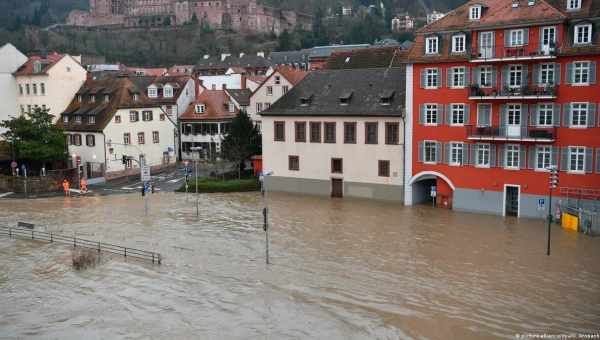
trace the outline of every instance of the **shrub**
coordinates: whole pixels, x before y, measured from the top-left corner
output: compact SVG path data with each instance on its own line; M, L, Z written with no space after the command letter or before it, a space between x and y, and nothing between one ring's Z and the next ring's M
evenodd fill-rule
M99 253L95 250L87 249L77 249L72 252L72 259L73 267L77 270L83 270L89 268L87 267L92 267L99 263L100 257Z

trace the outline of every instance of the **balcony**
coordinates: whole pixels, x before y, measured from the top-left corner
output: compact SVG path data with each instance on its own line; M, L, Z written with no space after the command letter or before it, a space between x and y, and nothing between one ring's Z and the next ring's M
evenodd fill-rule
M494 45L488 46L480 46L472 52L470 63L484 63L510 61L545 60L556 59L559 48L558 44L554 43L547 45L543 45L539 43L530 43L526 45L513 47L502 47Z
M500 88L496 86L487 88L474 85L470 87L469 100L551 100L557 98L557 86L553 85L537 86L531 86L512 87L504 86Z
M465 127L467 128L467 136L468 140L481 141L518 142L552 143L556 140L557 129L554 127L543 128L545 127L523 127L519 126L497 127L482 127L470 125Z

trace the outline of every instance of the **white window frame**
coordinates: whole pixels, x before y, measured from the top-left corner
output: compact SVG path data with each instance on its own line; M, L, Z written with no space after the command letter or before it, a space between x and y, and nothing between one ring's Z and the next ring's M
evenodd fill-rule
M491 66L483 66L480 68L480 72L479 87L484 88L491 88L495 85L492 83L493 77L493 67Z
M555 76L556 68L554 63L542 63L541 65L540 63L539 76L539 83L545 85L554 85L555 81Z
M491 166L491 144L477 144L477 148L476 161L475 163L477 168L490 168ZM482 162L482 160L486 160L486 162Z
M158 89L156 87L152 86L148 88L148 97L151 98L156 98L158 95Z
M423 141L423 163L428 164L437 164L438 156L438 142L436 141L427 140ZM427 149L428 151L428 146L434 147L433 148L433 152L434 160L428 160L428 154Z
M465 121L466 109L466 104L458 103L454 103L450 105L450 122L449 122L451 126L464 126ZM462 119L457 119L460 118Z
M272 96L273 94L273 86L266 86L266 95L268 96Z
M439 80L440 74L439 69L435 68L428 68L426 69L425 70L425 84L424 88L427 89L437 89L440 82Z
M196 104L195 109L196 114L201 114L205 112L205 105L203 104Z
M69 121L69 117L65 115L63 117L63 123L68 123ZM21 106L22 111L24 111L24 109L22 105Z
M426 48L425 53L428 55L432 55L439 54L439 37L427 37L425 40L425 44Z
M521 164L520 163L521 156L520 154L521 150L520 145L516 144L506 144L504 152L504 168L511 170L516 170L520 169ZM509 157L510 154L513 157Z
M466 85L466 67L462 66L463 67L453 67L451 73L452 77L451 82L451 87L454 88L464 88Z
M489 127L492 125L493 109L493 105L490 103L481 103L477 105L477 127ZM482 107L489 107L489 120L488 125L482 125L479 120L480 116L480 112Z
M469 19L472 20L480 20L481 18L482 7L480 6L471 6L469 12Z
M511 64L513 65L509 65L509 82L508 86L511 88L521 88L523 85L523 65L517 64ZM518 79L518 83L517 85L517 81Z
M538 104L538 110L536 126L541 127L552 127L554 124L554 104L543 103L539 103L541 104Z
M462 142L449 142L450 150L449 154L450 158L448 164L452 166L460 166L464 165L463 162L464 143Z
M569 125L574 128L588 128L588 121L590 113L589 111L590 107L589 103L577 102L571 104L571 115ZM584 119L582 124L582 115L584 115ZM577 117L576 115L577 112Z
M439 123L439 113L438 106L437 104L433 104L429 103L431 104L424 104L425 106L425 120L424 125L429 126L437 126Z
M166 98L172 98L174 94L173 87L171 86L164 86L163 89L163 97Z
M88 124L93 124L97 123L95 121L95 116L89 116L88 119Z
M574 61L573 64L573 85L590 85L590 73L591 63L588 61Z
M539 145L535 147L535 167L534 167L536 171L543 171L547 172L549 168L552 164L552 146Z
M465 53L466 51L466 35L464 34L459 34L461 35L456 35L452 36L452 53Z
M568 156L568 172L578 174L584 174L586 169L586 147L582 146L569 146ZM579 170L579 165L581 165L581 170ZM573 159L573 156L578 157L575 159ZM573 165L575 165L575 170L573 166ZM575 164L572 162L575 161Z
M524 46L525 44L525 30L523 29L514 29L509 31L509 47L517 47Z
M581 9L581 0L567 0L567 10L573 11L571 10L577 10Z
M574 28L574 44L578 45L591 44L592 42L592 32L593 28L592 24L579 24L581 25L576 25Z

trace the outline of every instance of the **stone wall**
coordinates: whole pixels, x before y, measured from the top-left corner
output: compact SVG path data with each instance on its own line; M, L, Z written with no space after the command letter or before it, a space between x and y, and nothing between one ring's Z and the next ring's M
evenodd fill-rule
M53 173L43 177L21 177L0 175L0 192L4 192L25 193L25 188L29 194L43 193L60 192L62 191L62 181L66 178L70 181L71 187L75 187L74 182L76 180L76 173L75 168L58 172L53 172Z

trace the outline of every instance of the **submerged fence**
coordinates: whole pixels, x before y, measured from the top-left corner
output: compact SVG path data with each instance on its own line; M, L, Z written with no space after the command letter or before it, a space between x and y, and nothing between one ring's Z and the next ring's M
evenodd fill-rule
M29 240L33 240L61 244L98 251L108 253L144 260L151 261L158 264L162 264L162 257L159 253L146 251L134 248L127 247L79 238L75 236L67 236L53 233L39 231L32 229L17 228L0 226L0 235L7 236L10 238L15 238Z

